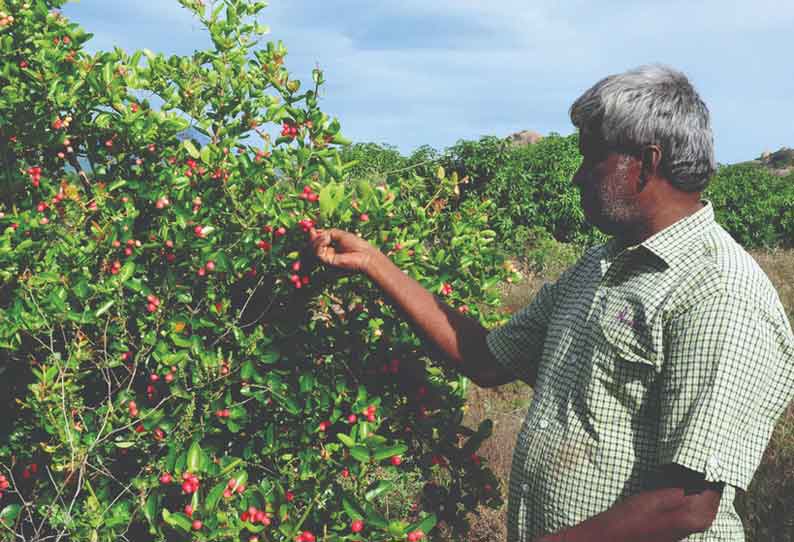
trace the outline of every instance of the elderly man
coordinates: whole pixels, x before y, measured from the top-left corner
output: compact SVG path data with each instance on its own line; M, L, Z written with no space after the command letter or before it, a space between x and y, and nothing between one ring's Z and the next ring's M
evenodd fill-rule
M708 110L684 74L663 66L646 66L602 79L574 102L569 115L579 131L583 161L574 179L587 220L612 237L606 244L593 247L555 283L545 285L530 304L517 312L507 324L490 332L441 302L365 241L339 229L312 232L312 248L323 263L366 273L457 366L478 385L491 388L520 378L536 390L514 450L509 494L508 541L743 541L745 533L733 504L736 488L746 489L760 461L775 424L794 393L794 336L776 291L753 259L715 222L712 206L700 196L716 168Z

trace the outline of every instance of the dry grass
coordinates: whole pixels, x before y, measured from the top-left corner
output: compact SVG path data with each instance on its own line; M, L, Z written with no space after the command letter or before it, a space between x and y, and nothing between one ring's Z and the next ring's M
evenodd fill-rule
M777 425L765 455L747 494L737 496L736 505L745 523L748 542L794 542L794 434L794 403ZM493 435L479 451L500 480L505 504L500 510L481 508L480 515L470 514L472 529L468 540L479 542L496 542L506 540L506 505L509 474L516 438L532 396L532 389L522 383L513 383L499 388L485 389L472 386L469 397L468 409L464 422L471 427L476 427L484 419L491 418L494 422ZM789 315L790 320L794 320L794 251L755 252L751 253L773 282ZM558 262L549 267L542 277L534 274L525 266L521 266L526 280L520 284L506 285L503 292L506 309L512 312L527 304L544 282L555 278L571 262Z

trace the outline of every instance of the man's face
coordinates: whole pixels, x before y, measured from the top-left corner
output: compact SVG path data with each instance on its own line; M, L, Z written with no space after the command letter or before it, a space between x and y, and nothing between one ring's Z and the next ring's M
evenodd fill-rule
M583 157L583 162L573 178L573 183L580 189L581 201L586 220L608 235L624 235L627 229L641 220L641 216L636 188L637 180L641 170L641 161L635 157L609 150L600 139L581 131L579 147Z

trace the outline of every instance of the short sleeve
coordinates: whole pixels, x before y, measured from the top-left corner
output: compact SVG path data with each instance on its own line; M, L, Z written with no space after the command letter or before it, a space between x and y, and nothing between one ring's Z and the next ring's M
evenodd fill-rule
M491 331L486 337L486 343L497 361L506 369L517 377L530 385L534 385L537 364L540 360L550 318L554 308L555 292L559 286L558 282L543 285L531 303L514 313L511 319L504 325Z
M794 387L790 335L783 332L784 326L748 300L721 292L711 297L669 322L665 329L665 359L660 378L660 418L657 460L659 465L675 463L704 474L707 481L724 483L746 490L762 458L777 419L791 400Z

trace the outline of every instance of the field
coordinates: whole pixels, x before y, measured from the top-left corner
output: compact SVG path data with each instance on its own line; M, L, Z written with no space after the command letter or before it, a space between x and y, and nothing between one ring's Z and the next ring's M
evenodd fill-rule
M794 405L791 406L778 424L760 467L747 494L737 496L736 505L745 525L748 542L786 542L794 540L794 516L791 512L794 501ZM501 481L504 495L507 491L509 471L516 437L532 397L532 389L519 381L498 388L484 389L473 386L470 393L468 410L465 419L468 426L475 427L482 419L491 418L494 422L494 433L481 449L481 453L488 461ZM524 265L525 281L520 284L506 285L504 292L507 310L515 311L530 301L542 284L555 278L571 262L575 252L561 247L557 252L543 259L544 270L541 274L532 273L529 266ZM794 275L794 251L756 251L750 252L774 283L790 318L794 321L794 283L790 280ZM471 542L494 542L506 539L506 504L498 511L483 508L480 517L472 515Z

